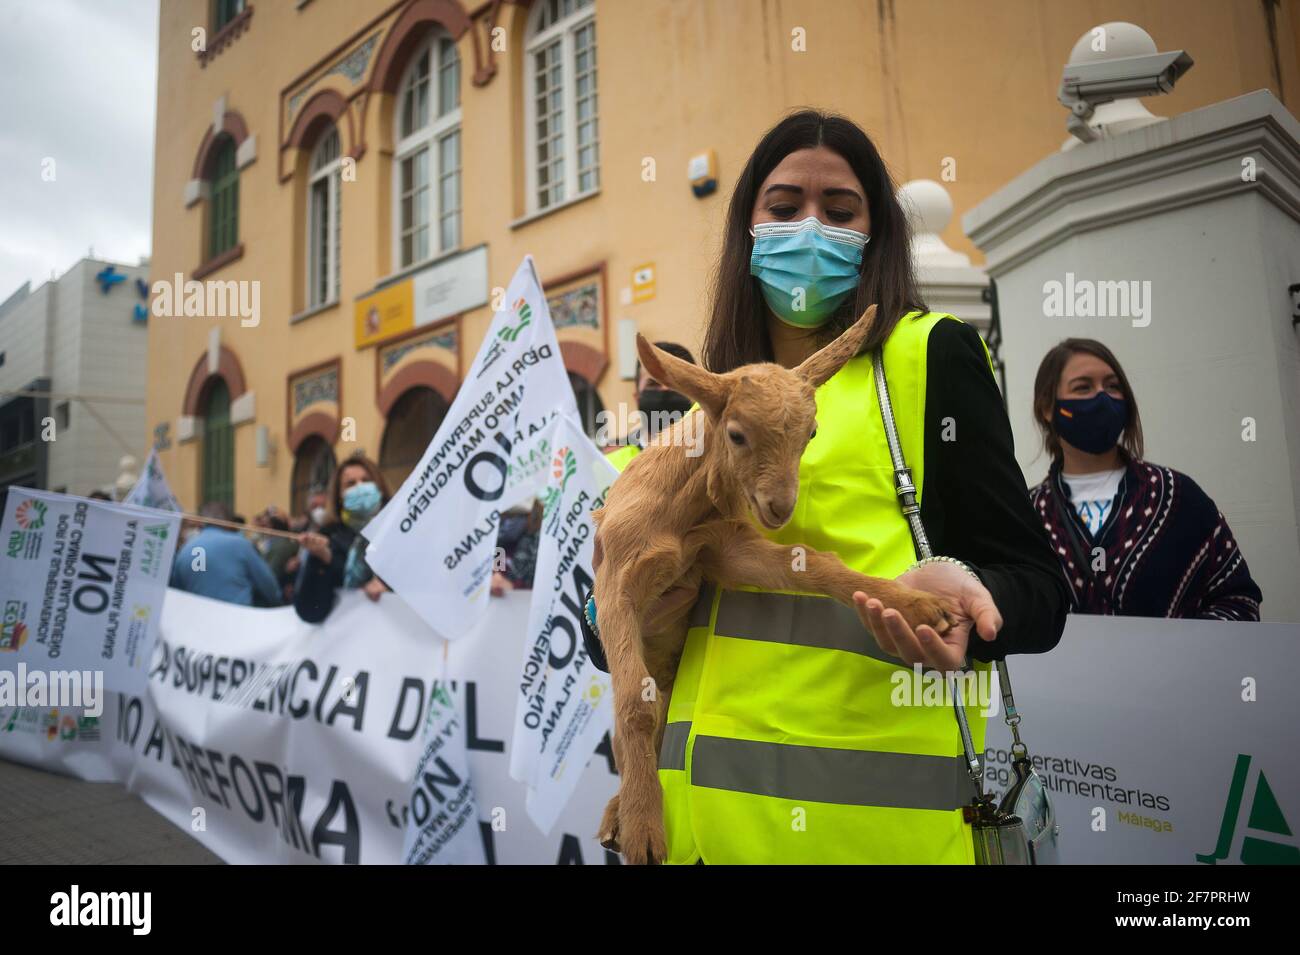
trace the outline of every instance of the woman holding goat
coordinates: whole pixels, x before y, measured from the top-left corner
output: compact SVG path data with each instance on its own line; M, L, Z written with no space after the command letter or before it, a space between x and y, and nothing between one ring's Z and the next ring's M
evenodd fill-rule
M668 575L671 559L645 561L650 543L613 552L620 524L615 491L653 486L654 468L715 469L674 476L681 512L705 514L726 543L708 551L665 539L672 554L702 554L668 584L651 584L645 610L614 617L629 577L608 566L597 569L600 638L615 675L616 749L624 784L600 835L634 862L717 863L973 862L972 841L962 813L971 789L952 705L898 705L895 687L914 665L947 672L1020 653L1044 652L1060 640L1069 596L1013 455L1010 426L980 336L958 319L926 310L914 280L906 219L883 161L865 133L849 120L807 109L787 117L763 137L738 178L728 211L703 354L705 372L643 348L670 385L700 403L714 446L699 466L642 453L613 487L598 537L598 559ZM631 628L659 634L668 620L680 626L685 641L651 706L659 725L650 737L652 714L619 687L646 667L622 667ZM896 477L872 368L880 351L901 449L915 485L922 524L937 557L919 563ZM974 747L984 751L984 700L967 700ZM646 541L660 540L672 511L641 514ZM791 398L779 407L735 396L779 385ZM777 453L771 435L785 432L796 447ZM762 576L766 588L738 582L747 573Z

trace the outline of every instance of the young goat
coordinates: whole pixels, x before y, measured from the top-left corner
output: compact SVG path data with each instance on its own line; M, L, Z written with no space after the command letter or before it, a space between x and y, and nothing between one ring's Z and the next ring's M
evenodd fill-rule
M602 843L620 849L631 864L658 863L666 857L657 757L672 686L685 638L688 607L684 607L650 634L643 631L646 614L671 587L697 588L705 578L726 589L748 584L766 589L825 594L852 608L854 592L860 591L899 611L912 627L927 623L942 633L950 623L940 600L887 579L867 577L848 568L833 554L806 548L805 569L794 571L789 547L765 539L750 519L773 531L785 525L795 509L800 458L815 429L815 391L858 351L876 314L873 305L852 327L791 371L773 363L755 364L717 375L659 350L637 335L641 364L657 380L698 402L699 410L673 425L632 461L610 489L604 507L595 513L599 559L594 584L600 638L609 664L614 695L614 754L621 777L619 793L608 804L599 830Z

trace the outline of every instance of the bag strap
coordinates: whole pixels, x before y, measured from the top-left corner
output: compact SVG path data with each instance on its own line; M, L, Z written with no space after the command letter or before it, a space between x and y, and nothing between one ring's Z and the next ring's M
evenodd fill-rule
M873 370L879 404L895 477L895 485L901 508L910 528L916 554L920 560L932 556L932 548L920 517L920 507L917 501L917 489L904 459L886 379L883 358L883 348L873 352ZM950 679L948 683L953 695L955 716L968 769L978 797L982 797L982 766L974 748L960 685ZM1028 756L1027 748L1021 740L1018 730L1020 719L1015 703L1005 659L996 662L1004 707L1004 719L1013 736L1012 754L1018 759Z

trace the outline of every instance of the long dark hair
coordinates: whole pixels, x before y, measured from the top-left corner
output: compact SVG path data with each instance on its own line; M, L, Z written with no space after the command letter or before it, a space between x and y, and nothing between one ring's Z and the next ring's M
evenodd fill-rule
M865 247L858 288L820 330L824 341L835 338L872 304L878 304L877 318L860 351L869 352L882 345L904 313L926 309L917 287L910 252L910 227L884 162L867 134L850 119L820 110L803 109L784 118L763 136L737 179L728 208L723 245L712 289L712 306L702 354L705 368L723 373L745 364L774 360L766 324L768 310L757 281L749 272L753 240L749 230L760 186L785 157L798 150L824 146L843 156L864 187L871 220L871 240Z
M1119 445L1122 456L1127 460L1141 460L1144 453L1143 431L1136 398L1126 374L1113 352L1101 342L1093 339L1067 338L1048 351L1041 362L1034 381L1034 419L1042 434L1044 448L1056 463L1063 461L1063 453L1055 425L1053 413L1062 374L1071 357L1080 352L1090 354L1104 362L1114 371L1126 403L1127 419ZM1043 415L1048 415L1050 420L1045 420Z

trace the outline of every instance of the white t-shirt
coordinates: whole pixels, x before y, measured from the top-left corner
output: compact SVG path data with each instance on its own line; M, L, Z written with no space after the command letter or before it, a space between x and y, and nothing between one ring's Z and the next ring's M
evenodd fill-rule
M1113 470L1079 475L1061 473L1063 479L1070 489L1072 503L1091 535L1095 536L1110 515L1125 468L1121 467Z

